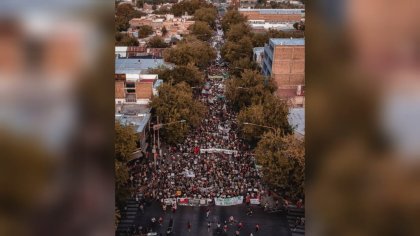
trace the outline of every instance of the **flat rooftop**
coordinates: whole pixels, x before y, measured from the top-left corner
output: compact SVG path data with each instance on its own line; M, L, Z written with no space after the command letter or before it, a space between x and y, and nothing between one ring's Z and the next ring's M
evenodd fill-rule
M115 73L120 74L140 74L144 71L149 69L153 69L157 68L161 66L165 66L170 67L170 64L166 63L163 59L157 59L129 58L118 58L118 56L115 60Z
M305 9L253 9L241 8L237 10L240 12L258 12L261 14L280 14L278 15L287 14L303 14L305 13Z
M297 46L301 46L305 45L305 39L303 38L271 38L269 39L270 43L271 43L275 45L280 45Z

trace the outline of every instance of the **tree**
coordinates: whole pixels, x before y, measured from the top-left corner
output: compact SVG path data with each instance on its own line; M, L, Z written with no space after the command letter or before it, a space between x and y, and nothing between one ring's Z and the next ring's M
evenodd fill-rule
M117 16L115 19L115 28L117 32L126 31L127 31L129 27L130 27L129 22L126 17Z
M148 41L147 46L150 48L167 48L168 46L168 44L164 42L163 38L159 36L155 36L153 37Z
M125 162L127 161L129 157L136 149L137 143L136 145L137 137L137 136L133 127L129 125L123 125L118 122L115 122L115 158L120 161Z
M116 201L118 206L125 201L130 194L131 190L127 185L129 178L129 173L128 168L126 163L131 155L136 149L136 143L137 139L138 139L133 127L130 125L122 125L118 122L115 122L115 175Z
M194 35L199 39L203 41L208 41L211 37L213 32L209 25L205 22L201 21L196 21L194 24L189 27L189 29L193 35Z
M152 34L153 32L153 28L151 26L147 25L143 25L139 27L138 33L138 37L141 38L145 38Z
M162 35L165 36L168 32L168 31L164 25L161 30L162 31Z
M216 55L215 50L209 44L190 36L185 38L181 41L174 47L166 49L164 52L164 57L165 61L173 63L177 65L184 65L193 64L201 69L203 69L209 65L211 61L215 59Z
M186 11L189 15L194 15L195 11L202 7L211 7L211 4L207 4L204 0L186 0L182 1L173 5L172 8L172 13L176 16L178 17L185 14Z
M230 41L236 42L245 37L245 36L249 36L251 34L251 30L249 26L245 23L236 23L238 24L231 25L229 30L226 34L226 39Z
M276 90L276 86L273 80L268 80L261 75L258 71L254 71L246 69L241 74L241 78L233 77L226 82L226 89L225 94L228 101L234 110L238 111L244 107L249 106L253 103L261 103L264 99L267 94L272 94Z
M214 7L210 7L206 8L202 7L195 11L194 16L194 20L197 21L202 21L207 22L207 23L211 28L215 29L216 25L215 21L217 17L217 11Z
M230 64L229 65L229 74L232 76L240 77L242 72L246 69L254 70L258 70L258 64L252 60L251 61L249 57L245 57L241 58L237 59L239 60L234 61Z
M252 41L253 47L262 47L266 44L268 43L270 37L269 37L268 33L256 33L252 34Z
M126 34L122 34L120 33L116 35L116 45L119 46L138 46L139 44L138 40L137 39Z
M253 46L250 38L246 36L247 37L244 37L238 41L234 42L235 41L228 41L222 46L221 50L221 54L225 60L231 63L235 61L245 57L250 59L252 56L252 52Z
M254 104L249 107L243 108L240 112L237 119L238 119L239 127L241 131L241 136L246 140L253 146L260 140L262 134L270 130L269 128L260 127L251 125L246 125L242 123L246 123L245 122L273 127L283 134L292 134L292 128L288 121L288 107L286 103L281 100L277 97L271 94L266 94L262 102Z
M159 96L155 96L150 103L153 113L159 117L162 123L176 122L182 120L186 120L186 124L180 123L175 123L165 126L161 130L162 137L168 144L175 144L184 140L188 132L190 126L197 127L201 122L205 114L206 110L205 106L201 103L193 98L190 86L184 82L182 82L173 86L167 83L163 83L158 90Z
M160 79L161 79L165 82L172 84L177 84L182 82L186 82L188 84L193 87L197 87L202 85L204 81L204 75L198 68L193 65L189 64L191 65L181 66L177 66L171 69L169 68L156 69L152 72L158 74Z
M242 23L246 23L247 20L246 17L239 13L239 11L235 10L228 10L224 16L223 16L221 24L224 31L227 32L229 31L230 27L231 26L235 24Z
M281 191L285 195L293 199L304 198L304 183L305 161L305 153L304 142L298 140L292 135L280 136L282 135L277 135L270 131L264 134L255 151L257 163L262 166L263 180L273 189Z

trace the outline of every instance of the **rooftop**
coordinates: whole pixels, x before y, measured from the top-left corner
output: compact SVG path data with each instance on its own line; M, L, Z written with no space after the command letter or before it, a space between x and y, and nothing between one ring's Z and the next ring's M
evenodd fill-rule
M126 125L133 125L137 133L138 133L142 132L148 123L149 119L150 121L151 114L149 113L145 113L147 114L126 115L121 114L117 114L115 115L115 119L118 120L121 124Z
M303 14L305 13L305 9L255 9L241 8L237 10L241 12L258 12L261 14Z
M305 108L291 108L289 111L288 119L289 123L294 129L295 133L297 133L303 136L305 135Z
M264 51L264 47L255 47L253 48L253 52L254 54L258 53L262 53Z
M162 59L150 59L128 58L118 58L118 56L115 60L115 73L118 74L140 74L146 70L151 69L157 68L161 66L164 66L171 67L171 65L167 63Z
M270 42L275 45L279 45L296 46L301 46L305 45L305 39L303 38L270 38Z

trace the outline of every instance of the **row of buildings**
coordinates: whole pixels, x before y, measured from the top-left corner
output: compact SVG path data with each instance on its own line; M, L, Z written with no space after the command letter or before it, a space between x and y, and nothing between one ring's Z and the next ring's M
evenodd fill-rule
M129 21L130 27L130 32L133 36L138 37L137 32L137 28L143 26L148 26L152 27L153 31L152 37L156 35L162 37L166 43L170 43L173 38L182 39L185 35L189 34L188 28L196 22L192 20L192 16L184 15L180 17L176 17L172 14L160 15L153 14L149 14L140 18L134 18ZM139 39L141 44L143 40L146 43L147 38L145 39ZM166 32L163 32L165 28Z
M158 88L164 82L158 78L158 74L153 74L151 70L157 68L166 67L171 68L173 65L167 63L160 57L152 58L149 56L139 56L139 51L144 51L139 47L115 47L115 75L114 79L115 83L115 120L125 125L132 125L134 128L138 137L139 148L143 150L147 148L146 143L147 135L150 129L151 115L149 104L153 96L158 96Z
M283 30L294 30L293 24L297 22L305 22L305 9L255 9L241 8L237 10L244 16L247 17L249 24L253 30L257 32L266 30L270 29Z

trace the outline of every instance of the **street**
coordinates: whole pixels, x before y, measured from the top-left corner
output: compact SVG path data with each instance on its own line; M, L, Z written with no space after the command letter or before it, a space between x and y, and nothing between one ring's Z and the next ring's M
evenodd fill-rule
M210 207L210 214L208 220L206 217L206 207L179 206L175 214L168 210L164 213L159 204L155 202L150 206L146 207L144 214L140 214L136 220L136 224L145 227L152 226L151 220L154 216L157 219L163 215L164 220L163 225L156 224L154 228L158 234L166 235L166 230L168 226L170 218L173 217L174 223L173 233L171 235L177 236L190 235L198 236L215 235L234 235L237 228L237 224L228 224L228 230L226 234L216 234L217 222L221 223L222 229L225 220L232 216L238 221L242 221L244 226L240 233L241 236L249 236L251 232L255 235L286 236L291 235L289 229L285 215L278 213L265 213L261 207L254 207L254 213L251 217L246 215L246 205L228 206L216 206ZM255 225L260 224L260 232L255 234ZM210 232L208 232L207 225L208 221L212 222ZM188 232L187 225L189 220L191 224L191 232Z

